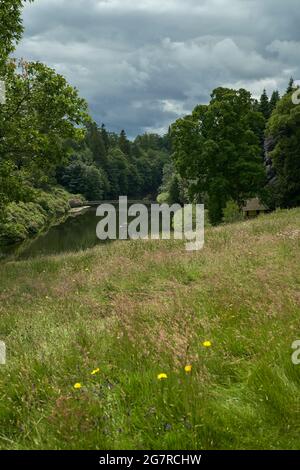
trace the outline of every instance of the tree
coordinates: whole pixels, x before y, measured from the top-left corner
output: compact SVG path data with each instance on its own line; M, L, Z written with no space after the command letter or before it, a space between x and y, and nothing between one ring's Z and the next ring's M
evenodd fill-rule
M104 124L102 124L101 128L101 132L102 138L106 152L107 153L109 149L110 144L109 139L109 137Z
M125 156L130 157L131 153L131 149L129 140L127 138L125 130L122 130L120 134L119 141L119 147L121 151Z
M87 200L101 200L106 192L108 191L108 184L107 179L103 171L92 165L87 165L80 161L74 161L64 170L64 174L62 176L62 182L69 191L75 194L79 193L85 196Z
M268 118L269 119L271 111L270 110L270 105L268 96L265 89L264 89L260 99L259 108L259 110L263 115L267 122Z
M30 173L33 185L43 185L48 183L53 176L57 167L68 158L69 150L65 143L68 139L73 140L79 140L84 136L79 126L89 119L86 102L79 97L77 90L70 86L63 77L50 68L40 63L32 63L11 61L7 66L6 77L6 104L1 107L0 128L0 161L10 161L20 170Z
M300 106L294 105L289 94L287 94L281 99L271 117L267 127L266 136L270 142L269 151L269 156L272 161L273 167L276 173L276 180L271 189L275 201L275 205L286 208L293 207L300 205L300 155L299 151L300 147Z
M294 91L294 81L293 77L291 77L289 83L288 87L286 91L286 93L292 93L290 92Z
M23 28L21 16L21 11L24 3L26 3L26 0L2 0L0 6L0 26L1 24L0 33L0 75L10 53L14 50L16 44L21 38L23 32ZM31 2L34 0L27 0L27 2Z
M174 152L173 156L177 170L181 177L191 181L190 188L191 196L198 198L203 194L207 194L210 219L214 225L222 221L223 209L231 198L241 206L246 198L256 195L264 183L265 177L259 139L259 133L264 127L264 119L261 113L254 110L250 93L243 89L237 90L219 88L213 91L210 105L198 105L191 115L177 121L172 128L172 137Z
M270 99L270 112L272 113L275 108L276 108L277 104L280 99L280 95L278 91L278 90L274 91L273 92Z
M103 138L103 129L99 130L97 124L94 122L87 124L86 142L88 146L92 152L94 159L94 161L98 168L107 168L108 159L107 158L107 153L105 145Z
M180 182L179 177L175 174L174 174L171 180L169 188L169 203L172 204L179 204L182 202L181 199L181 193Z
M110 184L110 196L112 199L117 198L121 195L124 196L128 194L128 186L129 168L129 164L123 152L119 149L110 149L108 156L108 177Z

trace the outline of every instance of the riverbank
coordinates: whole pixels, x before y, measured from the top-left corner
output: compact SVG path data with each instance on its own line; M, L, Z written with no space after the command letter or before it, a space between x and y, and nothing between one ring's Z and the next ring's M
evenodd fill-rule
M68 214L71 208L70 203L75 196L71 194L59 187L55 187L48 192L42 191L36 192L34 202L28 202L10 203L6 208L4 220L0 224L0 246L7 246L23 242L23 241L33 237L43 230L61 219Z
M140 241L116 242L77 253L9 263L0 266L0 337L7 345L7 366L0 366L1 420L0 445L3 449L299 449L300 367L292 363L292 343L299 338L300 324L299 285L300 273L300 208L289 211L281 211L249 221L207 229L204 251L187 253L182 242L162 241ZM159 380L158 374L166 374L167 378Z

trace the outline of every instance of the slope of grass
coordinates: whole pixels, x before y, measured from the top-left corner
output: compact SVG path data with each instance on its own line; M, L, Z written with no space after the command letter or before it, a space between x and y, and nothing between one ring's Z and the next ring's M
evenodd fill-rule
M197 253L187 253L182 243L136 241L115 243L77 254L2 264L0 268L0 339L7 343L7 366L0 366L0 445L2 449L293 449L300 448L300 367L291 363L291 343L300 337L300 209L279 212L250 221L207 230L205 250ZM167 373L168 379L160 381L156 378L159 373ZM184 367L190 363L193 367L191 373L185 373ZM212 347L203 347L203 341L211 341ZM73 386L78 382L83 386L78 389Z

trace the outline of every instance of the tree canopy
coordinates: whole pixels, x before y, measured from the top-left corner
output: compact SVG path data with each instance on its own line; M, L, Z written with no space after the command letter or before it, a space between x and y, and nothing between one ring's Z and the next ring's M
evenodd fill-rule
M243 89L237 90L218 88L213 91L209 105L200 105L196 107L191 115L177 121L172 128L174 151L174 160L178 171L181 176L191 181L190 190L192 196L196 196L198 200L207 198L210 217L212 223L217 223L221 221L223 216L223 210L230 199L237 201L241 205L245 199L255 194L264 182L264 170L259 139L259 135L263 130L265 121L263 115L255 110L250 93Z

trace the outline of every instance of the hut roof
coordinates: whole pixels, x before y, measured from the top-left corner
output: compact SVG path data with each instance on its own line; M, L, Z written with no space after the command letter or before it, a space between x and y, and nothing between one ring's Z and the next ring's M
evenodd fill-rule
M246 204L243 209L244 212L251 211L267 211L268 209L269 208L260 202L259 198L252 198L247 201Z

